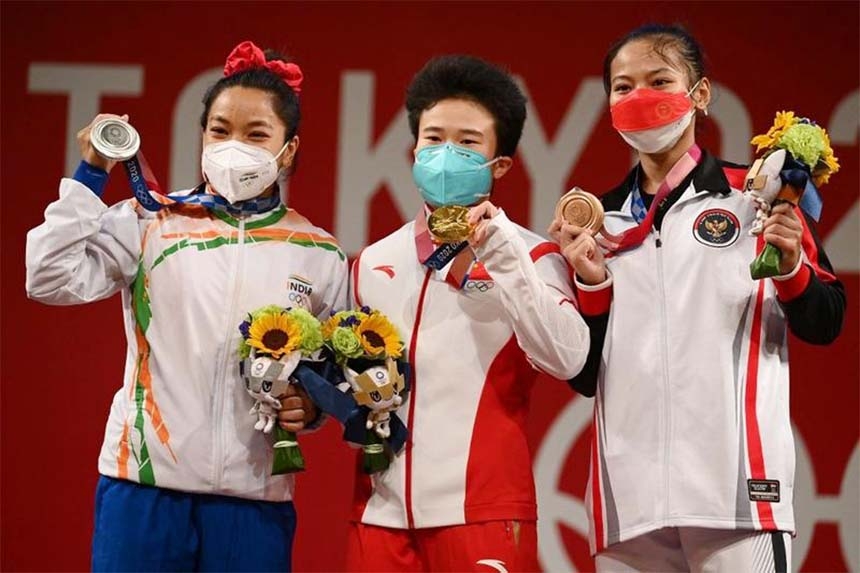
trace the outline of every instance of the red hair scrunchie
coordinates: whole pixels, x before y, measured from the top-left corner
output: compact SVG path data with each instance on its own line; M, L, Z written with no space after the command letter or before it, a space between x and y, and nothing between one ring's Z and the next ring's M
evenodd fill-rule
M224 68L224 76L227 77L246 70L258 68L265 68L279 76L297 95L301 92L300 88L303 78L302 71L298 65L278 60L267 61L263 51L251 41L244 41L235 47L227 58Z

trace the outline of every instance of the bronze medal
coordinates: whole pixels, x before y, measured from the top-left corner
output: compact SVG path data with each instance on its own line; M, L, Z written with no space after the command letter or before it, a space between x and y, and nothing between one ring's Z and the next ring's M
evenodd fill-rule
M557 204L555 212L556 218L560 218L569 224L585 228L597 232L602 228L604 219L604 211L602 205L597 197L574 186L574 188L562 196Z
M443 243L459 243L467 240L474 228L469 224L468 219L469 208L461 206L444 206L436 209L431 213L428 219L428 226L431 236L437 241Z

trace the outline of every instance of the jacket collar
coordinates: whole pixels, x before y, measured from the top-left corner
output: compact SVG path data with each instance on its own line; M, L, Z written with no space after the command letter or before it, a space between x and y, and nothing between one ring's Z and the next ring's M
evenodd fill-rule
M692 182L697 193L708 192L707 193L728 195L731 191L731 186L726 176L725 169L744 169L741 166L720 160L703 149L702 160L690 174L679 186L685 188ZM641 167L638 163L627 175L623 182L605 194L602 199L605 210L610 211L622 211L637 180Z

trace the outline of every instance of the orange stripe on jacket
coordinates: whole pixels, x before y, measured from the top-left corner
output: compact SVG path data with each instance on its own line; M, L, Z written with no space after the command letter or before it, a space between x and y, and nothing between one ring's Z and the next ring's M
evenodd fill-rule
M154 397L152 385L152 378L148 362L150 350L148 343L139 326L136 326L135 332L141 359L140 362L140 370L138 374L137 379L145 390L144 409L150 416L152 425L160 441L167 449L174 461L178 461L169 443L170 435Z
M128 479L128 463L130 451L128 443L129 426L127 422L124 422L123 427L123 431L119 443L119 450L117 456L117 467L118 477L121 479Z

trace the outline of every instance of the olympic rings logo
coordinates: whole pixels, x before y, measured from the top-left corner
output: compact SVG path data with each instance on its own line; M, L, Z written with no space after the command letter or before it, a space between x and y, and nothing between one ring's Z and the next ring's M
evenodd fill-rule
M300 307L307 308L307 305L305 295L297 292L289 292L288 297L289 301L295 305Z
M483 293L493 288L494 284L493 282L483 281L475 281L471 280L466 283L466 290L476 290Z

